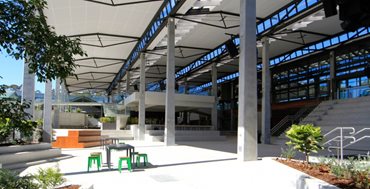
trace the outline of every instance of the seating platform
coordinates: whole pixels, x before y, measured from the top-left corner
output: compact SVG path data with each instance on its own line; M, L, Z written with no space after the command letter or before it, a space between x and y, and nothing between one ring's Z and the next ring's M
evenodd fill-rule
M99 146L101 145L101 131L99 130L91 130L83 129L79 130L61 129L56 129L54 134L56 135L55 140L52 144L53 147L64 148L83 148Z

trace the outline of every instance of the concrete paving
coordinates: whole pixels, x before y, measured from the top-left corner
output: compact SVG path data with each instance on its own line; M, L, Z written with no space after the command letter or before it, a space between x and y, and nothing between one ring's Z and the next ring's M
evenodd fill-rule
M306 176L279 163L267 158L256 161L242 162L237 160L236 149L236 138L231 138L226 141L208 142L184 142L178 143L174 146L165 147L162 142L153 142L125 141L134 146L136 151L148 154L149 162L149 166L145 167L135 168L132 173L124 169L121 174L117 171L118 157L126 154L125 151L112 151L113 170L109 170L105 165L99 173L94 167L93 171L87 172L87 158L90 152L94 152L99 151L103 152L103 162L106 162L105 152L100 148L78 149L63 149L62 153L66 155L70 155L70 158L62 160L57 163L49 163L30 167L24 170L21 174L23 175L37 171L38 168L54 166L58 165L68 182L68 183L89 184L94 184L94 189L107 188L163 188L180 189L185 188L189 189L208 188L228 188L232 187L241 188L280 188L284 189L295 188L303 188L303 186L298 186L300 182L299 179ZM259 145L259 157L273 157L280 156L281 151L279 145Z

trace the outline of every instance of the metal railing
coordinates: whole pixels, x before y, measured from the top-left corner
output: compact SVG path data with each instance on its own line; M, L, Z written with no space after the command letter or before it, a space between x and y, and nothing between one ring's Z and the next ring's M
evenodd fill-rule
M302 107L297 113L293 115L288 115L286 116L275 125L271 130L271 135L275 136L280 134L281 130L287 127L287 124L290 123L290 125L294 123L299 121L299 119L301 119L303 114L307 113L307 111L312 110L312 107Z
M326 141L323 145L323 146L328 145L327 148L331 153L332 148L337 150L337 157L340 158L340 161L343 161L343 154L344 149L367 138L370 138L370 135L365 135L357 139L356 140L356 136L365 132L366 131L370 131L370 128L364 128L357 132L356 132L354 127L337 127L324 135L324 139L338 131L340 133L339 134ZM332 141L336 143L336 146L332 145ZM351 140L351 141L345 144L345 140L346 142L347 140ZM349 131L347 132L345 134L345 131Z

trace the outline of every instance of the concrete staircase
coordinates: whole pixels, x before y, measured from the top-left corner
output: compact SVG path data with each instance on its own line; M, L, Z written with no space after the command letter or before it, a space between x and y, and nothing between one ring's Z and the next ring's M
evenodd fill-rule
M24 168L30 166L48 162L53 161L57 161L61 156L61 150L58 148L51 148L51 143L42 143L38 144L24 145L20 145L8 146L0 147L0 164L2 164L2 167L7 169L14 170Z
M132 131L130 130L101 130L101 134L102 136L115 137L125 138L125 140L133 140L134 138L132 134Z
M366 96L354 99L342 100L324 101L318 106L304 119L300 123L302 124L311 123L317 126L321 127L322 133L325 134L329 132L337 127L353 127L355 130L357 132L365 128L370 128L370 96ZM361 141L348 147L349 148L354 148L364 150L370 150L370 138L366 138ZM355 138L360 138L366 135L370 135L370 129ZM345 134L348 134L349 131L347 130ZM338 133L335 135L338 136Z

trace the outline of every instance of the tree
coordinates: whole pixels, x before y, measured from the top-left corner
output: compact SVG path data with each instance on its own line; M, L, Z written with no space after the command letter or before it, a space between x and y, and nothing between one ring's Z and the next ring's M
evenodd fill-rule
M57 78L64 79L69 76L76 75L73 73L76 66L74 63L74 57L87 55L82 50L79 39L74 40L70 39L66 36L62 35L57 35L53 28L47 24L43 11L47 6L46 0L0 0L0 53L4 53L4 51L12 57L18 60L23 59L27 61L31 73L35 73L38 81L43 82L49 80L53 80ZM20 101L10 102L0 98L0 132L3 138L10 132L17 130L24 136L29 136L32 132L37 123L27 120L31 116L24 111L31 106L27 103L21 103ZM0 95L5 94L5 85L0 85Z
M309 154L313 152L313 153L317 153L317 151L323 149L323 147L319 144L323 141L323 137L321 133L321 128L319 127L315 127L311 124L307 124L305 125L292 125L292 127L286 132L286 136L290 139L290 141L286 143L289 145L293 145L294 149L295 149L305 154L306 158L306 162L309 163Z
M29 66L31 72L36 74L38 81L43 82L47 80L53 80L57 78L64 79L69 76L76 75L73 73L76 66L74 63L74 55L82 56L86 55L81 48L80 41L77 39L73 40L64 35L58 35L53 31L53 27L49 26L43 13L43 9L47 8L47 4L45 0L2 0L0 4L0 53L5 52L16 59L25 59Z

